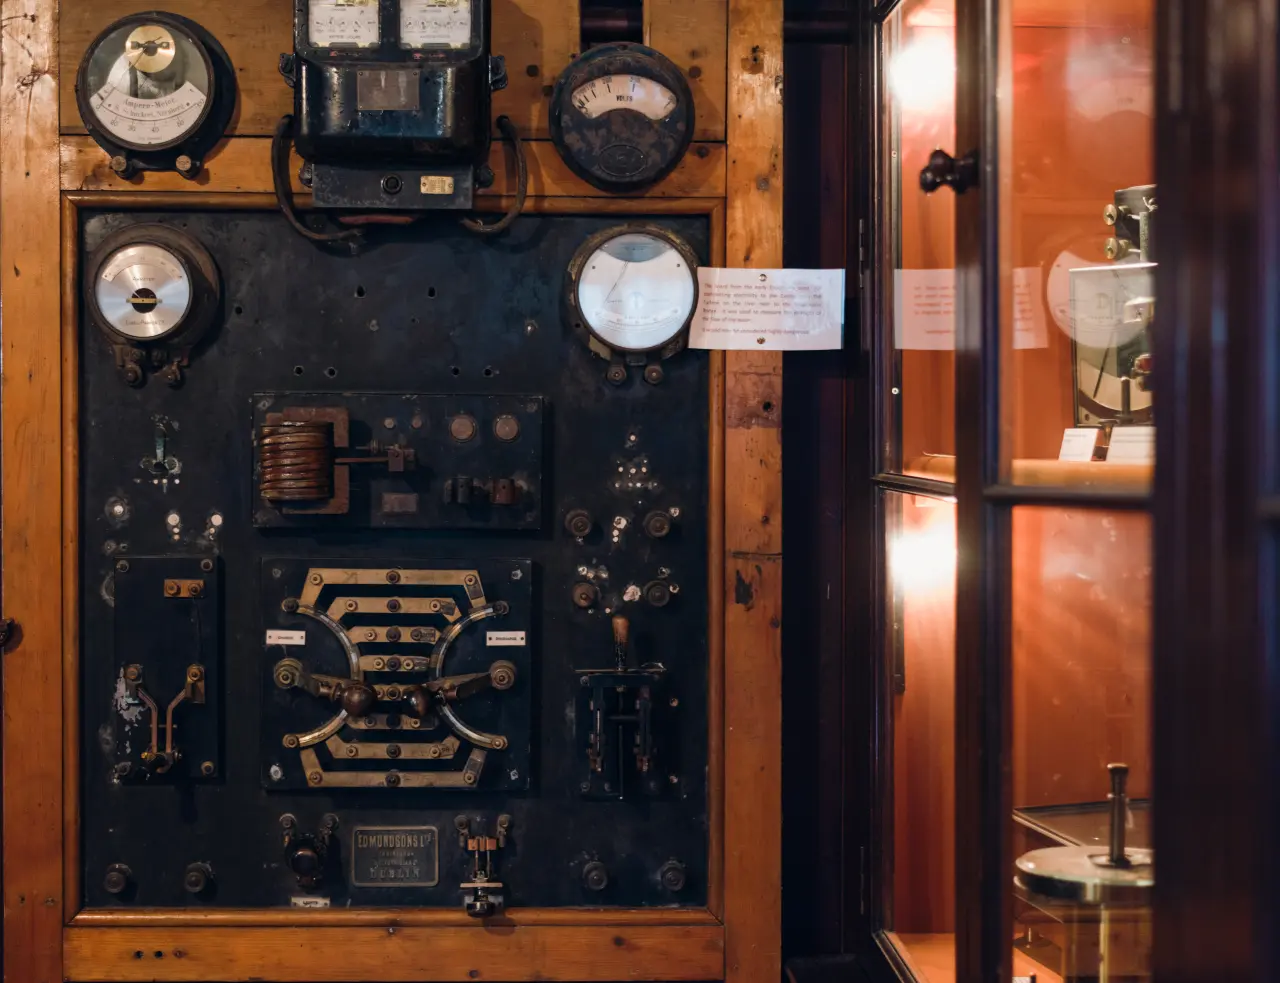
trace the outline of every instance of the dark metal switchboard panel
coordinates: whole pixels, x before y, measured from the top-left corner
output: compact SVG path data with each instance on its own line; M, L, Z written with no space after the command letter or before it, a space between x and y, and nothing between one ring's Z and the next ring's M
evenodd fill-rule
M631 348L646 302L623 278L659 244L669 272L709 258L706 217L645 216L615 250L604 231L622 224L616 216L527 215L500 239L481 239L440 215L388 230L358 255L309 244L274 211L82 211L80 257L85 296L80 325L82 768L84 901L89 908L362 905L462 907L481 918L509 906L704 906L707 894L707 583L709 357L670 341L653 357ZM571 264L598 293L564 301ZM594 297L607 320L584 327L578 308ZM618 262L616 277L593 250L596 242Z

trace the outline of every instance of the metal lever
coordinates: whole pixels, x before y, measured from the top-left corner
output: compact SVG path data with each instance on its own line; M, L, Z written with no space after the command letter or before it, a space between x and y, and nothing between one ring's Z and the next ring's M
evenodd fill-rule
M976 152L972 152L959 159L954 158L942 149L936 149L930 156L928 163L920 172L919 181L922 191L927 194L932 193L945 185L951 187L956 194L961 194L970 188L978 186L978 165Z
M1126 788L1129 769L1128 764L1112 763L1107 766L1110 774L1111 790L1108 796L1111 806L1109 853L1109 863L1115 867L1127 867L1130 863L1125 850L1125 830L1128 807Z

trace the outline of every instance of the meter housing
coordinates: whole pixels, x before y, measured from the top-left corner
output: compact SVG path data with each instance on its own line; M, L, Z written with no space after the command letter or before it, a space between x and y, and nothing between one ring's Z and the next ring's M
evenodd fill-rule
M400 3L412 0L369 0L379 8L377 43L313 45L309 9L320 0L295 0L294 54L281 56L281 72L294 90L294 143L304 162L300 179L311 188L315 207L410 210L472 208L475 187L493 182L487 163L490 141L491 93L507 85L503 59L489 54L490 0L456 0L471 5L470 40L465 46L408 46L400 41Z

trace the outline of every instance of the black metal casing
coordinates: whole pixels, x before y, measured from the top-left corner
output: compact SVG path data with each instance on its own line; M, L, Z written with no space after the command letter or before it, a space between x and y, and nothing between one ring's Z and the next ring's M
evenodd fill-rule
M471 208L476 169L486 165L490 142L492 90L506 86L501 60L489 58L489 1L472 0L471 42L465 49L407 49L400 46L398 0L379 0L380 38L378 46L321 48L309 43L308 0L295 0L295 54L282 59L282 71L294 90L295 144L299 155L312 165L315 201L318 206L404 209ZM434 187L422 177L452 179Z

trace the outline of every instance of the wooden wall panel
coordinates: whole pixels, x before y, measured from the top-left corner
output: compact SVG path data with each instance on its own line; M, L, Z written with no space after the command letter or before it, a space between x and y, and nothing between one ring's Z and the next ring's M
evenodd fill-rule
M746 351L726 354L725 515L725 805L724 912L726 935L726 979L740 983L776 983L780 976L781 842L781 569L782 553L781 472L782 354ZM782 267L782 129L783 0L730 0L728 65L732 66L728 103L729 158L725 265L732 267Z
M524 137L547 138L549 95L558 75L580 51L579 2L566 0L492 0L492 53L506 57L508 87L494 96L493 115L509 114ZM244 0L213 2L198 0L169 0L162 8L197 20L222 43L236 68L241 98L229 132L237 135L271 135L280 117L292 110L292 93L278 72L279 54L292 50L292 5L286 0ZM698 116L697 140L724 140L726 0L651 0L646 6L646 34L690 76ZM83 53L102 28L121 16L157 7L154 0L62 0L59 67L67 83L60 91L62 133L84 134L75 101L74 77Z
M110 168L108 155L87 135L68 135L61 138L61 186L66 191L271 192L270 139L263 137L241 137L222 142L207 162L207 167L193 183L174 172L145 172L125 181ZM702 143L695 145L670 175L638 196L654 198L724 197L726 176L726 150L724 144ZM612 198L573 174L549 142L528 142L524 145L529 171L529 195L535 196ZM509 146L496 142L490 150L490 163L497 177L492 187L477 191L480 197L497 197L515 194L516 171ZM310 195L296 180L300 161L295 152L290 171L295 195Z
M723 971L723 932L719 926L601 927L511 927L499 923L458 928L431 927L229 928L72 928L67 931L66 968L69 979L80 981L238 981L265 980L298 983L362 980L389 981L610 981L622 976L655 981L717 979Z
M644 42L667 55L686 74L694 97L696 119L695 140L723 140L725 136L725 111L727 55L727 0L644 0Z
M58 200L56 22L50 0L4 0L0 5L0 173L0 294L3 298L3 374L0 378L0 419L4 467L0 473L4 615L17 620L16 634L2 655L3 720L0 735L3 752L3 979L25 983L56 983L63 978L61 940L63 912L62 801L63 742L62 459L60 217Z

